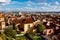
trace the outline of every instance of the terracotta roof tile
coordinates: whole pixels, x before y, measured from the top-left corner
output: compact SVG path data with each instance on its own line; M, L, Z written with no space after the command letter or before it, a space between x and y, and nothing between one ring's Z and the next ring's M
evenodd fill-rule
M0 14L0 18L4 18L3 14L1 12Z

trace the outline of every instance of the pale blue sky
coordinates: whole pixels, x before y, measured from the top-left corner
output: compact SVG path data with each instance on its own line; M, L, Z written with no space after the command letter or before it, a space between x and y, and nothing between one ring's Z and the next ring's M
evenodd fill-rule
M60 0L0 0L0 11L36 11L34 12L39 11L60 11Z

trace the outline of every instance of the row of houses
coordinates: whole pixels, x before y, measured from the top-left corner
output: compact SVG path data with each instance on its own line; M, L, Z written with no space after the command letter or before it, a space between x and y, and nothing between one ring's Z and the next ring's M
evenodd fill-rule
M26 31L31 28L31 29L34 28L35 23L38 23L33 20L35 19L33 19L29 16L24 16L24 15L20 13L18 14L22 16L16 16L11 14L9 15L5 14L8 16L6 16L2 13L0 13L0 29L3 30L5 28L9 27L9 25L14 25L14 23L16 27L17 26L19 30L20 31L26 33L24 32L28 32Z
M47 15L47 16L46 15L44 16L43 15L41 16L41 15L34 15L33 17L31 14L29 14L27 15L27 14L23 14L21 12L18 15L15 15L16 14L10 13L10 14L4 14L0 12L0 28L2 31L3 29L8 27L9 28L9 26L14 25L12 26L14 28L15 26L18 27L18 31L26 33L28 31L29 32L29 30L31 30L30 33L33 32L35 29L34 29L35 25L40 24L41 22L45 22L45 20L48 20L46 21L49 26L49 22L51 22L51 20L53 20L53 19L51 19L51 16L53 18L57 17L55 15ZM46 30L49 31L50 29ZM32 16L32 17L31 16ZM48 19L49 18L49 19ZM58 20L59 21L59 20ZM53 21L52 21L53 22ZM51 25L52 26L52 25ZM47 33L48 33L48 32Z

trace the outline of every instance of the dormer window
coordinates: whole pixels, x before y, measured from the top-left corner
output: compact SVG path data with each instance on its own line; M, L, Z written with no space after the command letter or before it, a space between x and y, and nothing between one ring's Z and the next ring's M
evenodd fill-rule
M0 18L0 21L4 21L4 18Z
M28 28L30 28L30 25L28 25Z

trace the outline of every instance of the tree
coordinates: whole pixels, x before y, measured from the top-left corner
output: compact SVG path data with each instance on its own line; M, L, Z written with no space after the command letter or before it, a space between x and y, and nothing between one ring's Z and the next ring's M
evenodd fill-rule
M10 27L8 28L6 28L4 32L6 35L7 36L11 38L15 38L16 33L17 35L16 30L12 30L14 29Z
M35 35L33 36L33 40L44 40L41 36Z
M6 35L2 32L0 35L0 40L6 40Z
M27 37L23 35L24 36L18 36L17 35L16 40L28 40L28 38Z
M37 27L37 31L39 32L43 32L46 28L43 24L38 24Z

